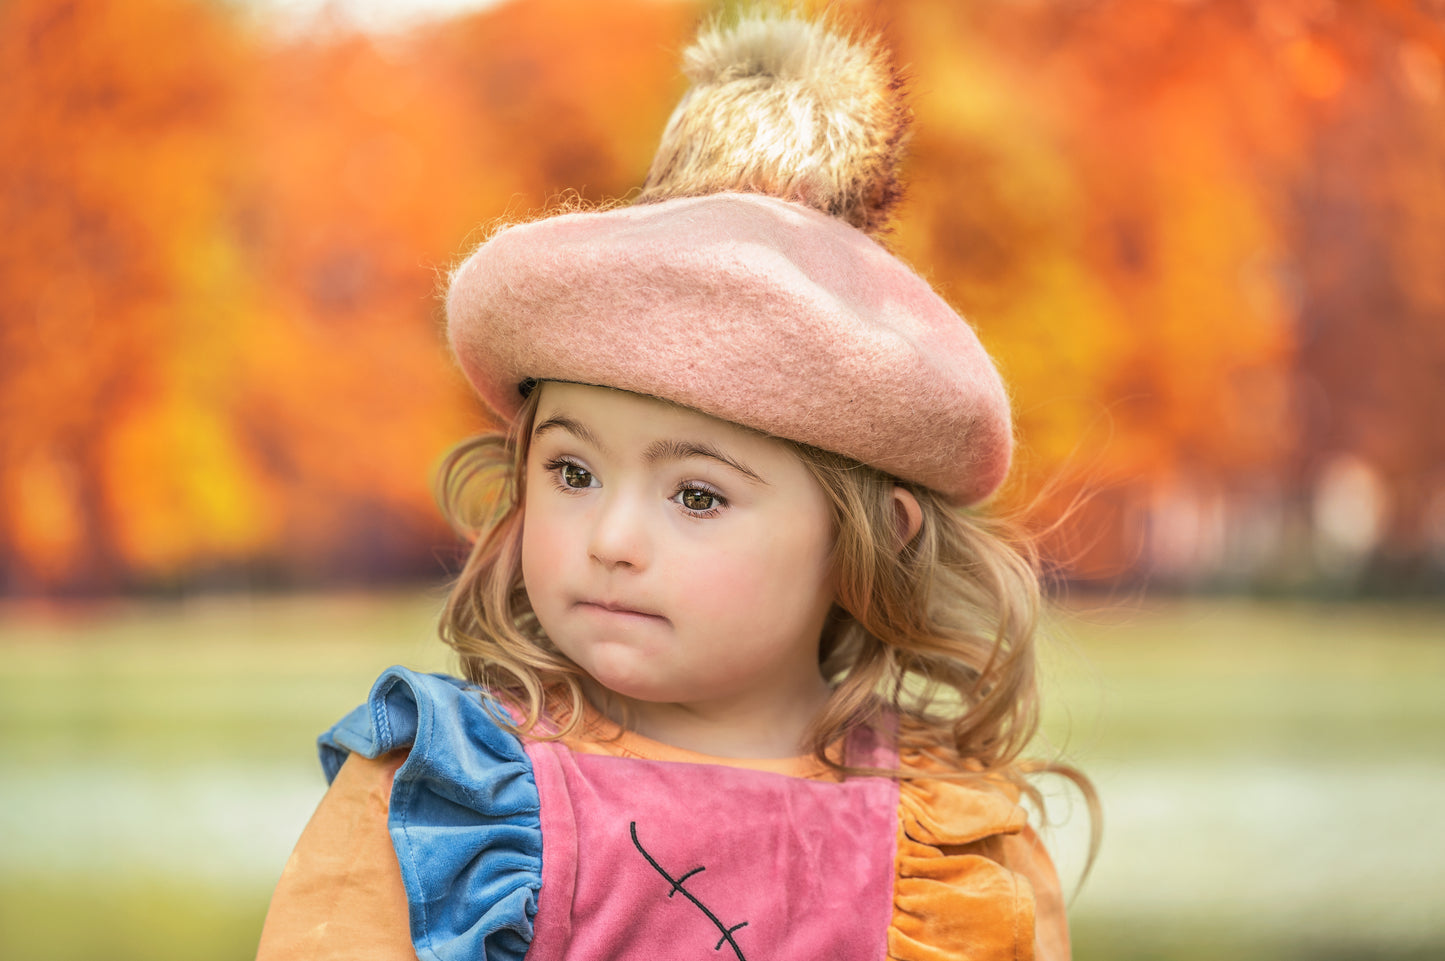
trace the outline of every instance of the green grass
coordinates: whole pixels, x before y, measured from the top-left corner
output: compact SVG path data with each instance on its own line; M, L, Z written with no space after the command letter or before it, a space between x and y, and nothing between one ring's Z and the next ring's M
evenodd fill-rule
M1263 931L1252 928L1242 929L1221 923L1160 924L1133 917L1102 918L1086 916L1072 921L1073 956L1080 961L1274 961L1438 961L1442 954L1440 941L1380 941L1364 931L1353 937L1297 931Z
M42 961L247 961L253 959L267 897L263 891L240 894L225 886L210 887L142 877L102 885L91 881L8 879L0 884L0 958Z
M1438 840L1423 799L1381 798L1383 814L1340 826L1367 836L1357 844L1379 863L1333 855L1330 811L1271 812L1259 836L1211 838L1208 808L1181 809L1180 838L1195 835L1196 852L1160 852L1158 863L1129 845L1153 816L1172 826L1170 810L1151 813L1120 793L1133 784L1199 771L1303 771L1309 778L1359 770L1365 780L1398 771L1412 777L1445 776L1438 757L1445 717L1445 611L1427 606L1261 604L1210 600L1074 613L1058 620L1044 654L1046 737L1100 778L1106 806L1104 857L1072 911L1079 959L1298 959L1407 961L1445 955L1445 925L1432 919L1445 899L1445 881L1424 846ZM131 778L141 821L153 781L206 785L213 772L264 792L298 784L303 807L320 791L313 736L362 700L377 672L394 662L440 671L449 661L432 628L440 597L403 594L334 598L204 599L182 604L125 604L82 609L0 608L0 777L0 800L24 796L33 809L93 804L103 812L124 799L47 797L41 784L75 785L76 772ZM56 858L20 860L14 838L41 825L9 823L0 808L0 958L125 961L252 957L273 875L264 857L260 868L228 868L223 850L195 852L216 861L207 871L178 875L177 857L137 857L135 845L67 853L65 824L51 828ZM1255 911L1247 883L1264 868L1300 890ZM1303 836L1270 853L1259 848L1293 825ZM157 810L150 828L164 842L166 821L185 812ZM1215 841L1228 868L1216 877L1211 866ZM1378 889L1391 871L1400 872L1397 890ZM1350 871L1370 886L1352 890ZM1390 914L1376 925L1371 910Z
M411 595L260 599L212 598L181 604L110 605L78 610L0 610L0 753L19 758L52 757L106 751L144 758L165 757L200 748L219 749L236 758L275 758L301 749L310 756L310 738L358 703L381 670L395 662L430 670L447 670L448 652L433 634L440 598Z
M1308 760L1411 758L1437 755L1445 718L1445 606L1420 604L1343 605L1212 600L1167 602L1146 607L1080 608L1058 619L1043 650L1045 729L1050 741L1087 758L1194 757Z

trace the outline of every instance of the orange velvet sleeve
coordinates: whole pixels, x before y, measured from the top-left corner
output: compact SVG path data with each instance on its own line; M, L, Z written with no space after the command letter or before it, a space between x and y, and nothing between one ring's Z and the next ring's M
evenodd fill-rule
M372 760L353 755L347 759L301 836L282 873L267 914L258 951L258 961L413 961L417 958L411 942L405 890L387 826L392 779L407 753L400 751Z
M916 779L900 783L900 814L893 916L888 935L888 961L1035 961L1035 903L1030 881L1004 861L1003 838L1024 828L1024 813L1008 795L987 786Z
M899 782L899 824L893 916L888 935L888 961L1070 961L1070 945L1063 900L1054 865L1018 803L1018 788L995 778L960 779L919 777ZM900 751L901 764L915 771L967 770L968 764L949 764L926 751L906 748Z

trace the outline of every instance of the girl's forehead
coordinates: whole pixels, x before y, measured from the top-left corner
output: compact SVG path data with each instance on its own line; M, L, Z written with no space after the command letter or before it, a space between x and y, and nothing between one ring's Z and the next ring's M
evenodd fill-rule
M537 387L541 392L534 421L533 430L560 416L584 422L590 425L700 431L716 437L734 437L741 441L784 443L755 429L716 417L665 399L609 387L547 380Z

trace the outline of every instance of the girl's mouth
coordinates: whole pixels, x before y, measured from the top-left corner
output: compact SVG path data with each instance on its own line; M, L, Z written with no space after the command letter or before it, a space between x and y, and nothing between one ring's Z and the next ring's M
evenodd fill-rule
M596 600L585 600L577 602L576 607L582 610L614 615L661 621L668 620L661 615L633 607L623 602L619 602Z

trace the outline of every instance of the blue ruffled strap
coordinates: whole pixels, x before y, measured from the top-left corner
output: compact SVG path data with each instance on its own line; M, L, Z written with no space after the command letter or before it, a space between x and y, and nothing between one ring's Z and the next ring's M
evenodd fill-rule
M530 761L517 737L497 726L503 709L459 679L391 667L379 677L367 701L318 739L322 766L330 782L350 752L373 758L400 748L411 748L407 759L397 771L391 797L389 827L408 897L412 941L422 961L521 961L531 943L542 869L540 803Z

